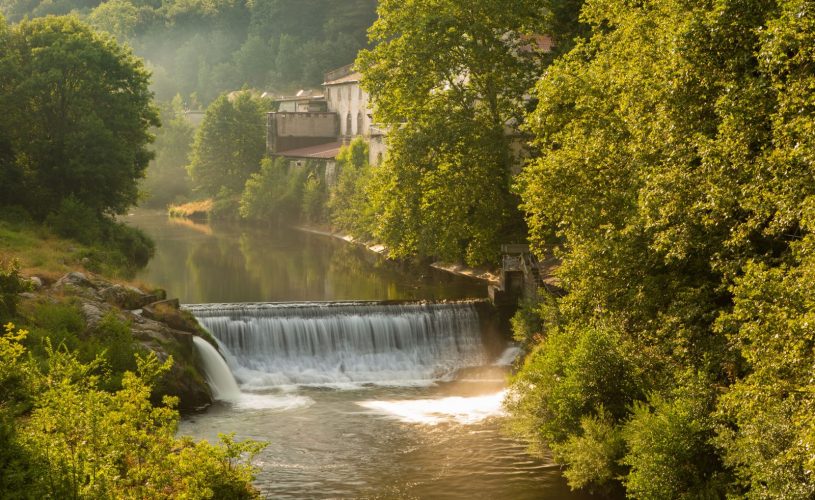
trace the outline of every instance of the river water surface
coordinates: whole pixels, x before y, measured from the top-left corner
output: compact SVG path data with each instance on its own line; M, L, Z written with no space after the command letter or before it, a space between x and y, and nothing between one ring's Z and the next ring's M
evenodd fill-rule
M156 256L137 278L166 288L169 296L179 297L221 342L229 367L240 386L240 394L219 402L203 413L183 418L179 433L216 442L218 433L235 433L237 439L252 438L270 443L258 458L257 486L268 498L583 498L568 489L558 467L547 458L528 456L522 443L501 434L501 406L512 351L482 344L477 312L472 305L376 305L357 301L475 299L486 297L485 284L427 268L407 268L385 261L368 251L327 237L286 229L269 230L224 228L167 219L163 214L143 212L126 219L156 240Z

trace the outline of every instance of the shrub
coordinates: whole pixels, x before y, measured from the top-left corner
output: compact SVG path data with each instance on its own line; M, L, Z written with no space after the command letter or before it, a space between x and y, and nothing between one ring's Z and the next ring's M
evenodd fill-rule
M628 495L637 498L723 498L729 477L725 474L711 441L715 433L712 413L715 403L715 394L711 382L700 376L692 376L667 397L652 395L647 403L639 402L634 404L632 417L624 426L624 436L629 450L622 462L630 467L630 471L624 482Z
M57 209L47 217L45 223L59 236L72 239L83 244L92 244L101 240L102 232L99 215L92 209L85 205L72 195L63 199Z
M320 222L325 220L325 206L327 195L324 183L320 179L314 172L310 172L303 186L302 205L302 214L305 219L310 222Z
M635 367L628 359L618 334L610 328L597 326L553 331L533 351L515 378L506 406L510 413L510 430L537 443L558 444L565 442L571 435L581 435L584 418L600 416L598 412L602 408L602 419L620 423L628 414L630 405L641 393L640 382Z
M554 447L554 452L568 467L564 474L571 488L595 488L600 487L604 492L608 490L616 479L622 475L624 468L619 462L625 453L625 442L620 428L616 426L611 416L600 407L596 410L596 414L581 418L581 435L573 435L564 443Z
M15 260L8 262L0 260L0 324L3 324L15 316L18 302L18 294L29 289L29 284L23 279L19 273L19 263Z

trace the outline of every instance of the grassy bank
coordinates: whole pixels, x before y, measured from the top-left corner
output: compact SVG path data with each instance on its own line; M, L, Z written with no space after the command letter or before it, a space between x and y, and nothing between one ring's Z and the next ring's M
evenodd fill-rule
M99 232L100 240L83 242L60 236L54 229L47 226L30 222L11 221L0 218L0 261L18 261L21 273L28 276L37 276L50 280L54 280L70 271L79 271L96 273L111 279L125 280L132 278L136 271L147 262L153 251L152 242L135 229L116 223L110 222L108 233L119 233L106 238Z

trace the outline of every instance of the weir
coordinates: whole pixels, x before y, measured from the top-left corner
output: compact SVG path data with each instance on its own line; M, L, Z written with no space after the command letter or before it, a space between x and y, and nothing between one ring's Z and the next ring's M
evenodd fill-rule
M203 304L185 306L218 341L221 352L236 378L247 389L262 389L290 385L341 385L345 384L418 385L451 378L461 368L486 364L488 355L484 345L476 301L448 303L410 303L366 302Z

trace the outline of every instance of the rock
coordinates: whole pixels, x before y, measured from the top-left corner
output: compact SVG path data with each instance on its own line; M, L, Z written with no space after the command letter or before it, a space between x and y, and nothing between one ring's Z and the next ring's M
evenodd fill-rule
M131 286L112 283L101 278L79 272L72 272L63 276L51 287L43 286L40 279L40 290L30 295L35 298L50 300L56 303L77 302L86 325L85 336L91 337L103 333L96 331L103 318L109 314L114 314L120 319L129 322L134 341L146 349L155 352L160 360L165 360L171 355L174 361L171 369L161 379L154 388L153 399L158 404L164 394L179 397L179 409L184 412L201 410L212 403L212 395L201 368L201 363L193 342L193 334L207 335L190 313L180 309L178 300L166 300L166 292L159 290L148 293ZM134 314L131 310L143 308L143 315Z
M156 353L157 357L162 361L166 360L169 356L173 356L173 364L170 370L158 382L153 395L154 402L158 403L164 394L179 397L179 409L184 412L200 410L211 404L213 400L210 389L200 368L200 362L197 352L194 347L192 334L170 328L165 324L145 317L135 317L132 328L133 334L142 346Z
M145 306L142 309L143 316L166 324L173 329L191 333L201 333L202 329L198 323L192 315L186 311L181 310L178 299L172 299L155 302Z
M80 309L85 320L86 324L89 329L95 329L107 312L104 308L102 304L91 302L86 302L81 305Z
M123 309L130 310L140 309L146 305L155 302L160 299L155 295L146 293L134 287L115 284L102 289L99 293L100 297L110 304L115 305Z
M80 272L71 272L60 278L53 286L54 290L62 293L77 294L87 299L98 300L97 286L84 274Z
M70 272L59 279L55 285L57 288L68 286L72 286L78 288L95 288L94 284L88 279L86 275L80 272Z
M37 290L38 290L43 287L43 283L42 279L36 276L31 276L28 281L31 285L32 289Z

